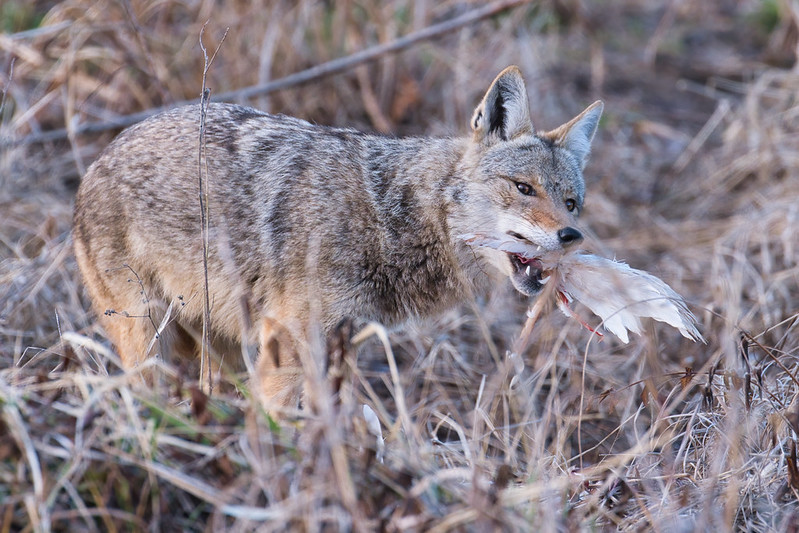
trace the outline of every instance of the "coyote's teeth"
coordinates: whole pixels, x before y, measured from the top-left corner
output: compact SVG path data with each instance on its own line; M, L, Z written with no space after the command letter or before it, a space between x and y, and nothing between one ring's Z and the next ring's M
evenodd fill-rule
M528 265L525 270L525 273L528 277L530 274L530 265Z
M542 278L539 281L540 284L546 284L549 280L551 276L546 276L548 277Z

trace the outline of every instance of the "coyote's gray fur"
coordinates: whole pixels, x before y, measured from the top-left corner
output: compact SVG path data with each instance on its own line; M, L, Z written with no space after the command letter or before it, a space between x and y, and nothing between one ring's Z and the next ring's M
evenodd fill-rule
M260 346L258 369L263 400L285 404L295 401L302 382L298 355L312 321L326 333L344 318L363 318L389 324L442 311L506 276L521 293L534 296L542 287L540 262L492 249L471 249L459 236L477 231L499 232L553 251L578 243L583 236L573 226L584 200L583 168L603 107L597 101L575 118L551 132L536 132L530 122L526 89L518 67L508 67L494 81L472 116L471 135L461 138L394 138L314 125L298 119L268 114L236 105L209 104L205 122L203 172L209 184L208 208L210 225L208 256L211 338L217 350L236 356L242 341ZM77 194L74 219L75 254L93 305L127 368L133 368L153 354L196 354L196 334L203 320L204 278L199 184L200 105L190 105L163 113L125 130L90 167ZM156 343L151 341L170 303L176 307ZM242 338L245 322L253 325L249 338Z

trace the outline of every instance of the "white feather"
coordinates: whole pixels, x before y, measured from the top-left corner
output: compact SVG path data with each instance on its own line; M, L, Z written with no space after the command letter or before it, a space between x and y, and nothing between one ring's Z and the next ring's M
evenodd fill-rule
M362 407L363 416L366 422L367 428L372 435L376 437L376 459L382 464L385 448L385 444L379 419L373 409L364 403Z
M464 241L471 246L486 247L491 248L510 253L517 254L527 259L532 259L540 256L540 247L535 248L518 240L506 235L494 236L481 233L459 235L457 238Z
M470 245L482 246L520 255L528 259L537 258L542 260L546 276L543 281L555 276L557 280L557 291L561 292L569 302L577 300L602 319L604 327L626 344L629 340L628 332L640 334L642 330L641 318L649 318L666 323L679 330L682 335L692 340L706 342L696 327L696 318L687 307L683 298L660 279L646 272L631 268L626 264L578 251L563 254L547 253L543 254L532 246L505 235L494 235L476 233L458 237Z
M646 272L631 268L627 264L580 252L563 254L553 262L544 259L545 269L551 269L557 272L559 289L571 298L582 303L603 320L603 326L626 344L629 340L627 331L640 334L642 327L640 317L647 317L666 323L679 330L682 335L694 341L704 340L695 325L696 319L688 309L682 297L660 279Z

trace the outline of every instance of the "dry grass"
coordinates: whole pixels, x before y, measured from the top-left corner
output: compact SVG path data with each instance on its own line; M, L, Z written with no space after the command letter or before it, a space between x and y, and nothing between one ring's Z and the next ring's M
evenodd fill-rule
M539 320L521 370L502 356L519 331L525 303L504 287L488 300L388 335L377 328L360 336L357 356L346 329L319 346L308 370L314 393L293 422L274 423L249 401L244 376L229 376L209 400L186 370L163 364L163 381L154 390L122 372L83 295L70 247L71 201L80 175L113 135L109 132L43 144L4 146L0 161L0 531L495 530L793 531L799 518L799 468L796 455L799 382L799 240L799 140L798 73L782 68L795 62L797 25L791 2L673 3L664 10L657 2L549 2L517 9L352 71L257 99L251 104L315 121L407 135L464 132L472 108L498 70L518 63L528 78L534 123L552 127L600 96L607 109L587 172L589 194L584 224L597 236L594 248L657 274L685 296L699 316L708 345L693 345L660 325L625 346L595 339L555 311ZM462 2L215 2L203 0L26 2L9 0L0 7L0 87L7 87L0 137L15 137L113 117L200 96L203 58L196 41L207 19L206 47L213 50L227 27L231 28L207 79L214 94L277 78L459 15L470 7ZM383 450L362 412L365 404L377 414L385 441Z

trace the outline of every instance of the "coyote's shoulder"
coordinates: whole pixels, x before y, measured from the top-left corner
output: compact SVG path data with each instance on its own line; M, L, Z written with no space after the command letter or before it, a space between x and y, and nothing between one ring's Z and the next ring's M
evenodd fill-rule
M202 316L204 277L200 198L208 202L208 287L214 343L222 352L242 342L260 343L263 352L276 327L288 332L297 351L310 324L320 324L324 332L349 316L395 324L411 316L425 316L453 305L502 276L508 276L519 291L533 295L541 288L541 272L537 264L499 251L469 248L459 236L476 231L498 231L552 251L581 239L573 225L584 199L582 170L602 107L597 103L557 130L537 134L529 120L526 91L518 69L508 68L494 82L472 118L472 135L461 138L395 138L315 125L291 117L271 115L237 105L209 104L200 133L201 107L188 105L153 117L123 132L88 170L76 198L74 227L76 256L88 290L105 327L128 367L155 353L191 351ZM151 341L156 323L178 301L181 307L155 346ZM296 358L262 362L262 367L298 366ZM285 389L288 384L266 378L264 388ZM242 337L247 323L255 325L247 339ZM263 390L266 398L281 391ZM200 190L200 175L208 188Z

